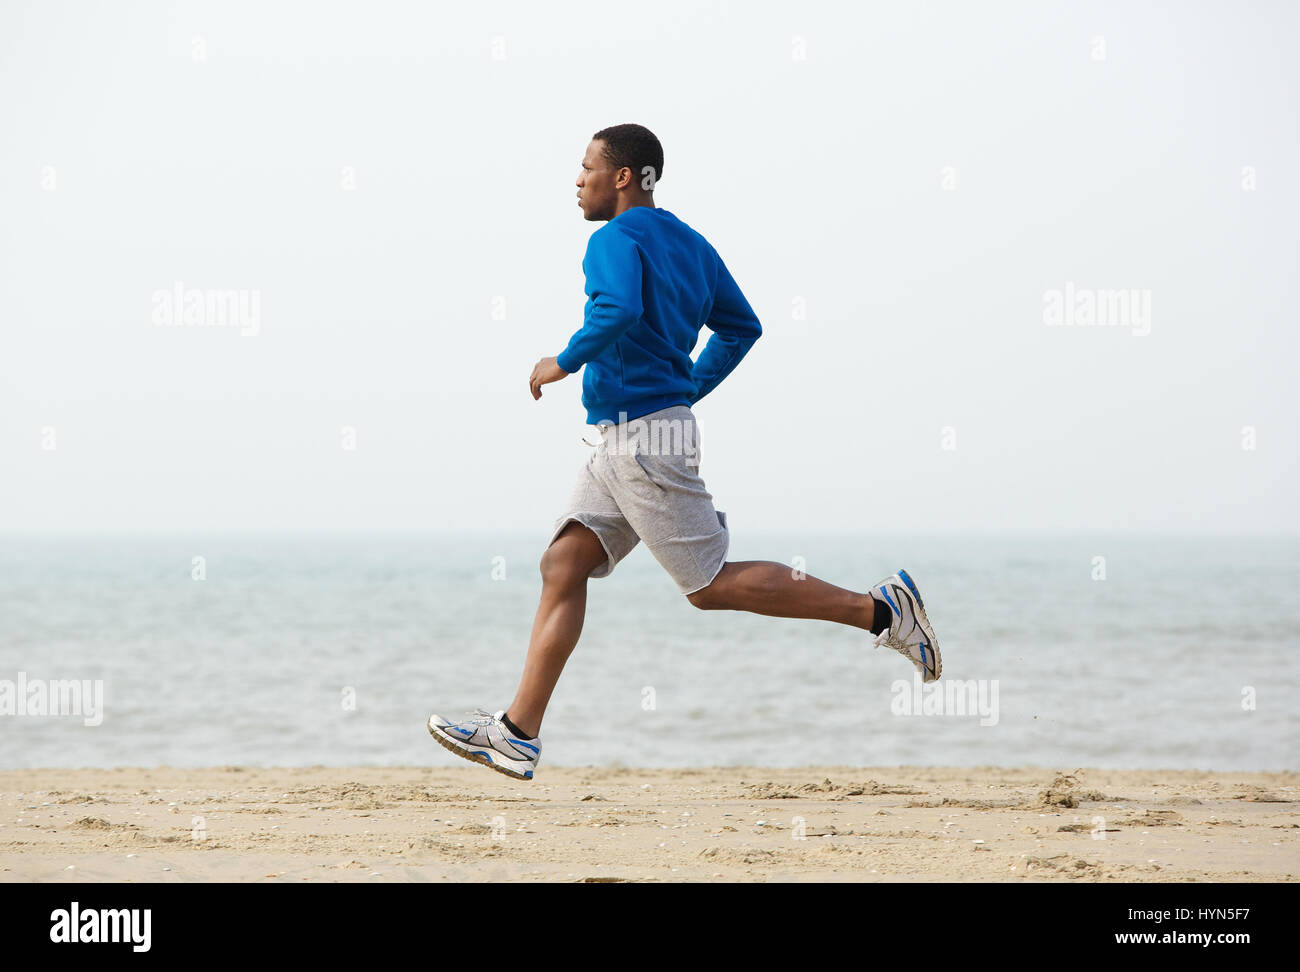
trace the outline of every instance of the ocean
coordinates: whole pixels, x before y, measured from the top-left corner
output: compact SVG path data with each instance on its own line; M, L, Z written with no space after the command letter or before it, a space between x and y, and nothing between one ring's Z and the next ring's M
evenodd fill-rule
M1151 535L821 535L746 532L734 537L730 560L771 559L856 591L905 566L919 585L944 656L943 696L914 682L912 666L894 651L872 648L869 633L829 623L694 609L642 546L608 578L590 581L585 628L546 717L541 765L628 767L907 765L1296 770L1300 735L1300 538L1182 537ZM549 530L525 534L109 536L0 536L0 767L456 765L427 735L426 717L505 707L514 694L541 586L538 561ZM75 712L40 714L34 697L59 680L81 682L84 697L62 699Z

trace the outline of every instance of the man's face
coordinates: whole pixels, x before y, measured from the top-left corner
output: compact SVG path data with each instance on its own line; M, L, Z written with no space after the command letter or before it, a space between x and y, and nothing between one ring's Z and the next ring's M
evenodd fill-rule
M578 199L586 221L606 221L614 217L618 196L616 179L620 170L613 169L603 156L604 140L593 140L589 144L581 164L581 171L576 182Z

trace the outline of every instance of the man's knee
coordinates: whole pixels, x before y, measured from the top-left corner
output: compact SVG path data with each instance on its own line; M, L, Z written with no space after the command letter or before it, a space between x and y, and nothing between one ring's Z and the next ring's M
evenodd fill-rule
M567 585L578 582L585 576L575 558L571 549L566 549L567 545L552 543L542 555L539 566L544 584L558 584Z
M604 550L595 534L583 524L574 521L569 523L559 536L544 551L539 564L544 584L572 585L583 582L605 559Z
M729 563L724 563L709 585L686 596L692 605L703 610L714 610L729 609L734 606L729 596L734 576Z
M713 584L685 596L689 602L698 609L707 610L717 609L721 606L718 600L716 591Z

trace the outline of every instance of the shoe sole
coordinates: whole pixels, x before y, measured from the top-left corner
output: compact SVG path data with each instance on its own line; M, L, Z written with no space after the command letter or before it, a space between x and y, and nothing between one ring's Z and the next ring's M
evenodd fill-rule
M470 749L446 736L430 722L426 725L434 740L446 750L469 761L490 767L498 772L517 780L531 780L534 774L531 770L524 774L519 773L495 762L486 751Z
M934 655L935 678L928 681L937 681L942 675L942 659L933 630L925 613L923 601L915 583L904 569L899 569L898 575L916 601L916 617L929 642L928 648Z

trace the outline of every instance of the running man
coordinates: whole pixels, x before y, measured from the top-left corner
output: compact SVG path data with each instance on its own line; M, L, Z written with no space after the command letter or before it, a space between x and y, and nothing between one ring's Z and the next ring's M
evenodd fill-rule
M735 368L762 333L760 323L720 257L705 238L654 202L653 191L664 170L660 141L641 125L623 124L596 132L587 148L575 186L586 221L607 223L591 235L583 262L588 298L584 323L558 355L538 360L528 380L534 401L542 397L541 387L583 369L582 398L589 424L600 428L600 440L584 468L540 562L543 588L519 687L510 706L493 714L481 709L458 723L431 715L427 729L449 751L518 779L531 779L541 754L540 730L546 706L583 627L588 579L606 577L639 542L644 542L692 605L703 610L741 610L774 617L822 619L865 629L912 661L926 683L941 677L941 656L915 582L901 569L863 594L837 587L774 561L727 562L729 535L725 513L717 511L699 473L699 438L692 408ZM713 331L697 361L690 358L703 325Z

